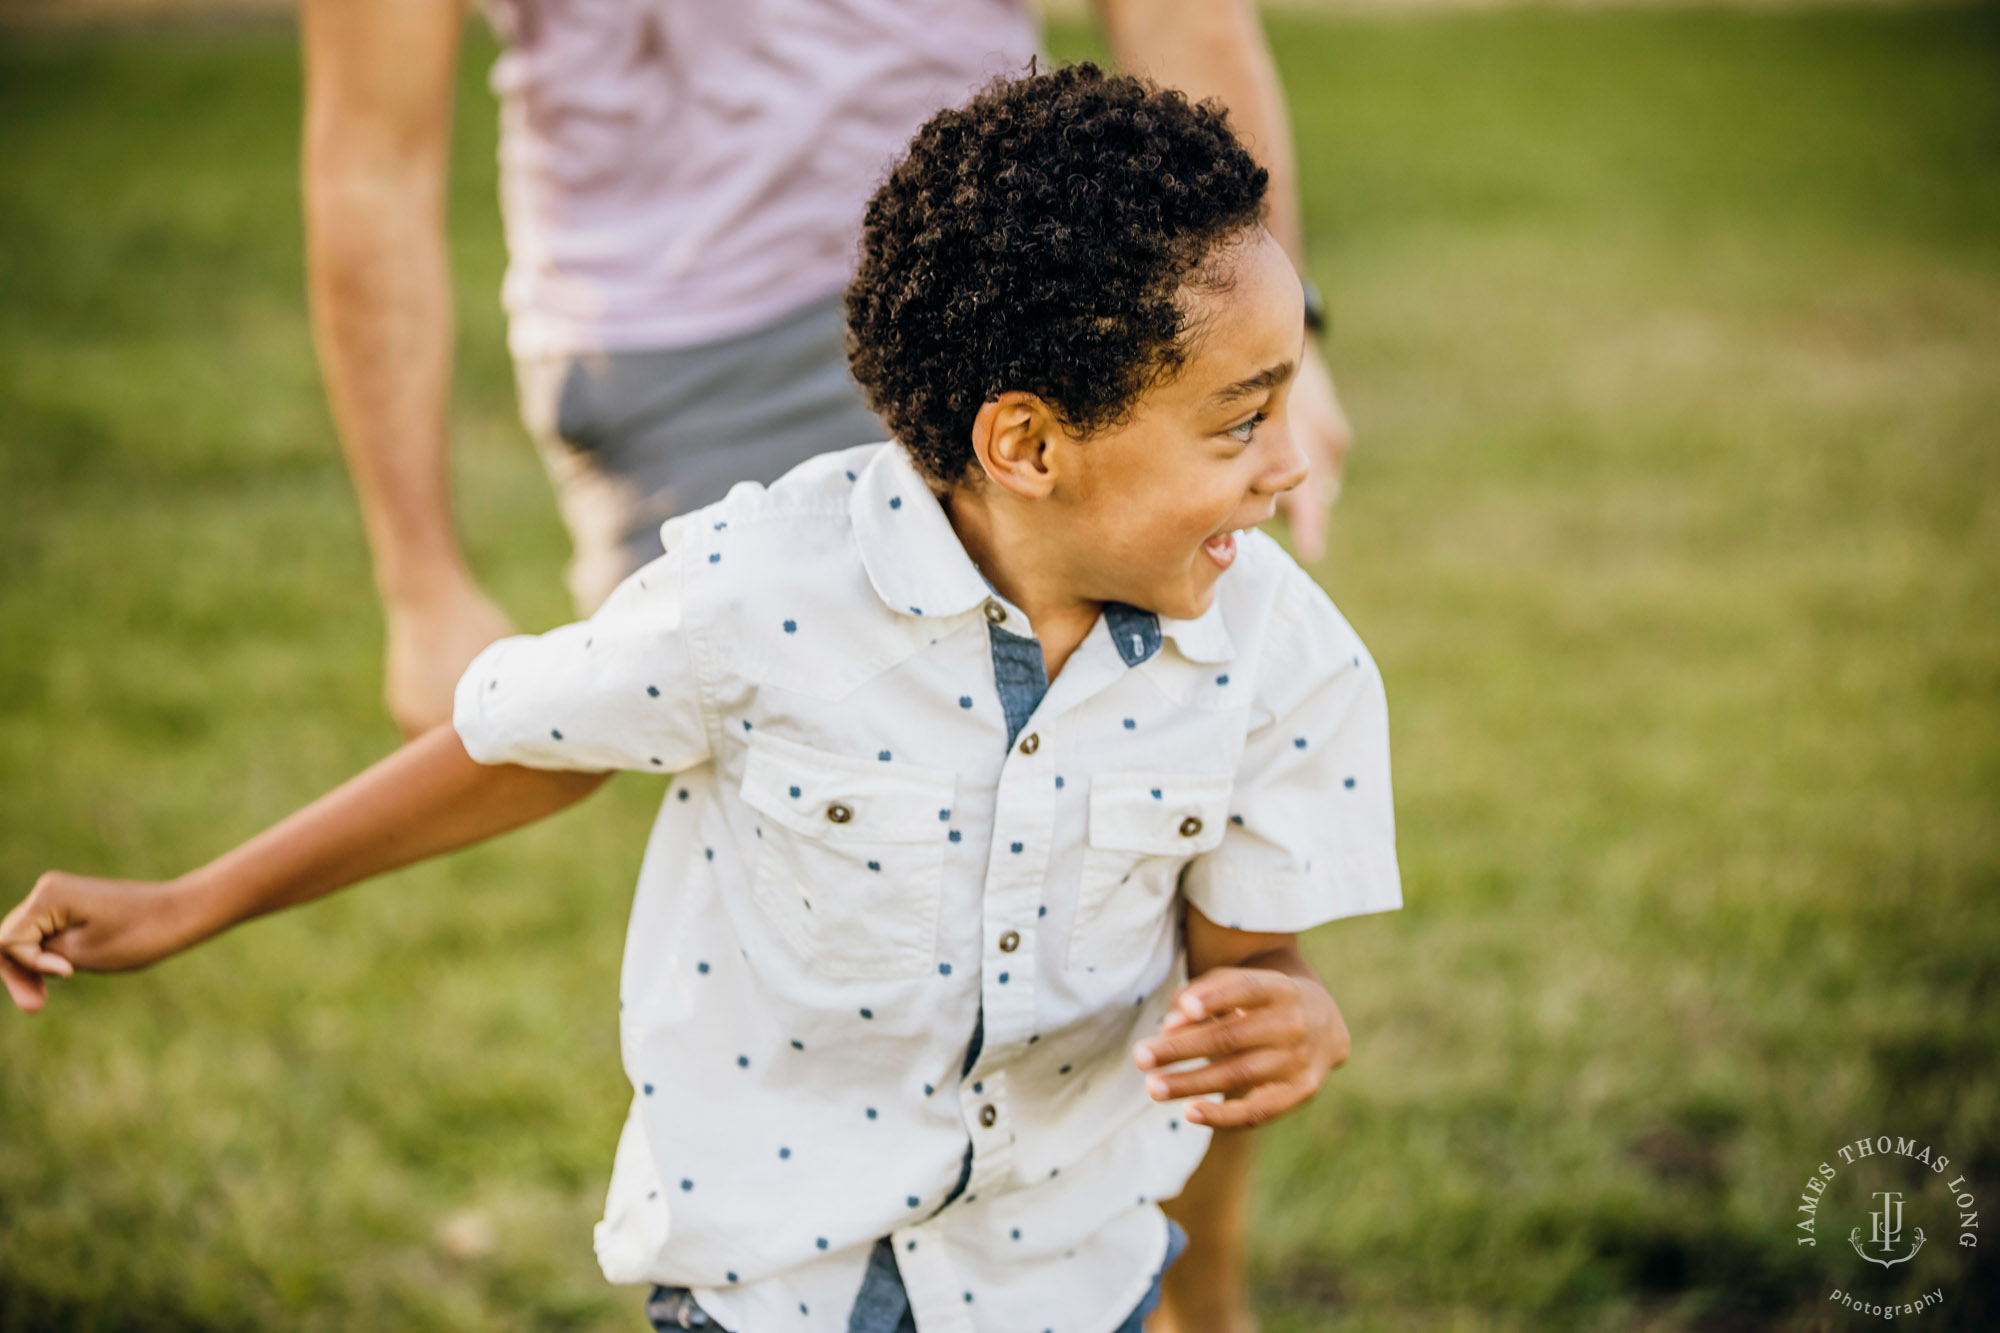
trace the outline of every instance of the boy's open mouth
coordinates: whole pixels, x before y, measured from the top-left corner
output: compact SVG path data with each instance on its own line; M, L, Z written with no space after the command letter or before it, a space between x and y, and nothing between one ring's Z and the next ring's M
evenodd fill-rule
M1232 565L1236 556L1236 533L1232 530L1221 533L1206 540L1203 545L1203 549L1210 559L1220 568L1226 570Z

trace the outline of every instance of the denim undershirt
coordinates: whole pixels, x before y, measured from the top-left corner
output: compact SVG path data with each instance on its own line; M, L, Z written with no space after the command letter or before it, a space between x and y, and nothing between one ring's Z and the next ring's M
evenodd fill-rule
M1048 690L1049 682L1039 640L1013 634L989 622L989 635L995 683L1007 725L1009 750ZM914 1316L896 1264L891 1239L885 1236L876 1242L849 1320L848 1333L916 1333ZM1122 603L1104 603L1102 615L1113 642L1128 668L1140 665L1159 651L1163 640L1157 616ZM961 1079L966 1078L976 1063L983 1044L983 1004L961 1067ZM965 1189L972 1173L974 1149L968 1138L959 1178L939 1210L956 1200Z

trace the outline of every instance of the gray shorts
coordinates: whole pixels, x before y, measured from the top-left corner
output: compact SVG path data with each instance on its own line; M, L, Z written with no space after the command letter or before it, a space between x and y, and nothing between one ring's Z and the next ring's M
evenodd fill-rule
M867 406L848 372L843 343L844 319L838 295L815 302L771 325L736 338L682 349L518 360L515 373L522 416L555 487L574 552L566 577L580 614L592 611L627 574L660 553L658 529L666 519L718 500L739 480L771 481L815 454L889 438L888 431Z

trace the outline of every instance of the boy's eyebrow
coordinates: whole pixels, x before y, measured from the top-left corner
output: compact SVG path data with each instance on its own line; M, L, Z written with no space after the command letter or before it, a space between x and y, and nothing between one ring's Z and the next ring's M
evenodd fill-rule
M1213 393L1207 401L1207 406L1219 407L1270 388L1290 378L1295 369L1295 363L1287 361L1266 368Z

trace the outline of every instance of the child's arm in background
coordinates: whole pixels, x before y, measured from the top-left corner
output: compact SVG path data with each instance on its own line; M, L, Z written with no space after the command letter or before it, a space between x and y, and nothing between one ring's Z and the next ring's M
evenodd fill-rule
M1351 1039L1340 1010L1298 948L1296 935L1237 931L1215 924L1190 902L1185 912L1189 980L1162 1025L1162 1033L1135 1046L1134 1061L1148 1073L1148 1092L1157 1102L1221 1091L1228 1101L1190 1103L1185 1113L1188 1120L1219 1128L1260 1125L1310 1100L1328 1074L1348 1059ZM1176 1063L1206 1057L1209 1064L1177 1073L1159 1072Z
M70 976L73 970L120 971L144 967L253 917L320 897L374 876L484 840L563 810L599 788L609 773L480 764L469 756L451 724L430 730L322 798L197 871L163 883L99 879L53 871L41 876L29 896L0 922L0 976L17 1007L35 1013L46 1003L47 976Z

